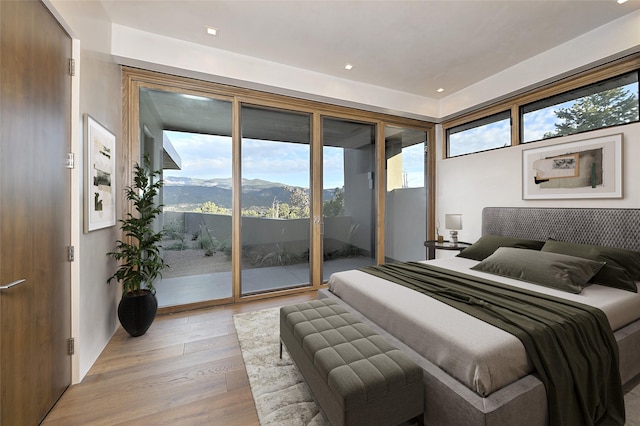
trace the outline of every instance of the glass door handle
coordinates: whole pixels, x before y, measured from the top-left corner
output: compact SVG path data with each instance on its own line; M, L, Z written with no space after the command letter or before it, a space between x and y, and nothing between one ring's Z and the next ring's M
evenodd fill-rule
M25 279L19 279L21 280L14 281L8 284L1 286L0 285L0 290L5 290L23 283L27 280Z

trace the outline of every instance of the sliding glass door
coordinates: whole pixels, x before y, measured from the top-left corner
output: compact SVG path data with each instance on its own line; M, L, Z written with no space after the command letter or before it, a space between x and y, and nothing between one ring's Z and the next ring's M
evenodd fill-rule
M155 229L164 230L163 255L169 266L156 286L159 305L167 312L269 297L268 292L293 293L319 287L334 273L387 261L421 259L418 248L423 243L425 222L432 229L424 208L433 209L433 203L425 204L427 178L420 183L420 176L434 171L413 166L425 161L425 149L426 131L434 133L429 123L276 95L125 67L123 71L125 128L118 155L121 166L127 168L148 154L155 170L161 170L165 184L157 202L164 207ZM123 170L121 185L130 185L130 170ZM131 211L127 204L122 202L122 217Z
M426 131L390 126L385 126L385 165L386 175L385 208L385 262L410 261L421 260L425 259L425 251L424 242L427 238L427 194L426 185L427 135Z
M141 156L149 155L155 170L161 170L164 183L158 202L163 204L163 213L157 225L158 229L164 229L163 256L169 267L164 270L162 278L156 284L159 307L192 304L232 298L231 254L232 228L232 195L231 176L232 140L231 136L232 108L231 102L203 96L142 88L140 92Z
M375 151L376 131L375 124L324 117L322 123L323 161L323 263L323 281L327 281L331 273L375 264L376 254L376 222L377 212L375 192L376 149Z
M243 105L241 109L242 137L241 148L241 229L242 253L241 296L269 291L310 285L309 253L310 249L310 166L311 122L310 115L270 108Z

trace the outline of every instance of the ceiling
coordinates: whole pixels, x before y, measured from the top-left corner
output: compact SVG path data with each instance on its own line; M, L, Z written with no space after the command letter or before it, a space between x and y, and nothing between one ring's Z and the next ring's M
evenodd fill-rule
M248 1L99 0L112 22L138 29L299 68L436 99L447 96L527 59L568 41L640 8L640 0L631 0L619 6L615 0L582 1L578 0L512 1L460 0L438 1L370 1L348 0L321 1L309 0L285 1L266 0ZM218 28L219 34L214 37L206 33L207 26ZM353 64L353 69L348 71L344 68L347 63Z

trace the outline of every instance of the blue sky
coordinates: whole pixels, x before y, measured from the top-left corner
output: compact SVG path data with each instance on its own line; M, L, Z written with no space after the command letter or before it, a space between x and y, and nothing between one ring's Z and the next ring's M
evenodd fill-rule
M244 139L242 145L242 169L243 179L260 179L295 186L309 188L309 145L301 144ZM164 170L164 176L186 177L206 179L231 177L231 158L232 146L230 137L225 137L166 131L167 136L182 159L182 171ZM331 189L343 186L344 176L344 160L341 148L325 147L323 161L324 189ZM411 186L422 186L424 178L422 152L422 144L408 149L413 155L405 155L405 168Z
M242 143L242 176L247 179L260 179L305 188L309 188L309 145L303 144L244 139ZM165 176L175 176L208 179L231 177L231 138L227 137L171 132L165 132L181 157L183 166L181 171L165 171ZM450 152L452 156L506 146L510 144L510 119L506 119L457 134L451 136ZM524 121L525 127L524 142L542 139L544 133L552 131L557 118L554 110L570 107L576 100L572 100L564 103L525 114ZM344 174L344 160L341 148L325 147L323 160L324 188L331 189L343 186ZM422 187L424 178L423 151L422 143L403 149L403 171L407 176L409 187ZM630 83L626 89L638 92L638 83Z
M510 123L508 118L500 121L455 134L450 137L450 155L454 156L468 153L481 151L510 145ZM577 100L570 100L560 104L551 106L535 111L530 112L524 115L524 129L523 142L529 142L542 139L544 134L556 130L554 125L558 120L555 111L564 108L570 108ZM638 83L634 82L622 87L632 93L638 94Z
M260 179L294 186L309 187L310 159L309 145L292 143L276 142L245 139L242 146L242 169L243 179ZM165 170L164 175L207 179L231 177L232 152L231 137L225 137L175 132L165 132L182 159L182 171ZM325 188L343 187L344 174L342 149L326 147L324 159Z
M511 132L510 119L507 118L502 120L462 132L454 134L450 136L450 155L453 156L482 151L511 145ZM523 141L528 142L542 139L545 133L551 132L555 129L554 124L557 120L555 111L561 108L568 108L576 102L574 101L568 101L562 104L549 107L525 114L524 119L524 136Z

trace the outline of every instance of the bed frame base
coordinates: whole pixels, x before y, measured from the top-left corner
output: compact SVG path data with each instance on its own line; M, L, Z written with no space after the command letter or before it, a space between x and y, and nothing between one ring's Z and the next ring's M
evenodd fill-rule
M424 370L425 402L424 424L438 426L454 425L495 426L508 426L516 424L530 426L543 426L548 424L546 395L543 383L533 373L485 397L478 395L383 329L378 326L358 311L326 289L320 289L318 293L318 299L328 298L335 301L346 308L357 318L366 324L407 355ZM640 350L640 319L613 334L619 345L621 378L624 385L640 375L640 365L636 357Z
M317 298L329 298L340 304L420 365L424 370L425 397L424 424L436 426L459 425L490 426L508 426L516 424L530 426L543 426L548 424L546 395L543 383L532 373L486 397L482 397L469 389L370 320L327 289L320 289ZM490 234L544 240L551 238L565 241L610 246L640 251L640 209L604 209L532 208L490 207L483 209L483 235ZM623 385L637 378L640 374L640 319L617 331L614 335L618 343L620 372Z

